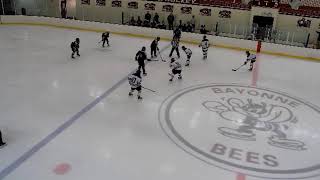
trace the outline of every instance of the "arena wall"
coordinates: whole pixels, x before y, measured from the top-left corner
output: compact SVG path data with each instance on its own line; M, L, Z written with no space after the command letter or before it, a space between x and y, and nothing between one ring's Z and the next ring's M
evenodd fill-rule
M110 31L112 33L124 35L135 36L147 38L153 38L159 35L162 39L169 40L172 38L172 31L148 28L113 24L85 21L74 20L55 18L44 17L30 16L1 16L1 25L32 25L49 26L53 27L74 29L98 32ZM276 44L266 43L262 43L262 53L265 53L277 55L287 56L295 58L299 58L309 60L320 60L320 51L315 49L310 49ZM220 47L230 48L238 50L255 50L257 45L256 41L238 39L223 37L208 35L211 44ZM183 33L182 40L187 43L198 44L204 35L192 33Z
M247 10L201 6L173 3L155 2L136 0L122 0L122 7L112 7L112 1L106 1L106 6L97 6L95 0L90 0L90 5L81 4L81 0L68 0L67 3L68 11L67 16L82 20L109 23L118 24L122 24L122 12L124 16L124 22L128 22L131 16L140 16L143 18L146 11L145 6L146 3L155 3L155 10L149 12L153 15L156 11L160 16L160 20L164 20L167 24L166 18L169 13L162 10L162 5L174 5L173 14L175 15L177 24L181 19L184 23L190 20L192 15L195 15L197 29L202 24L206 24L208 30L215 30L217 21L223 28L226 33L234 31L236 28L239 34L245 34L251 29L252 21L254 15L271 16L275 17L274 28L285 33L281 34L281 39L288 42L297 41L302 45L301 42L305 43L310 32L310 46L316 46L318 33L317 35L316 31L320 31L320 18L305 18L312 21L310 28L305 28L297 27L297 21L303 17L279 14L278 9L253 7L251 11ZM56 17L60 17L60 9L59 4L61 0L16 0L16 13L20 15L22 6L27 9L27 15ZM223 10L231 11L231 18L219 18L219 12ZM203 8L211 9L211 16L201 16L198 11ZM192 14L181 14L181 7L192 7ZM138 2L138 9L128 8L128 3L133 1ZM228 36L242 38L242 36L232 35L228 34ZM286 35L287 31L291 34L287 40Z

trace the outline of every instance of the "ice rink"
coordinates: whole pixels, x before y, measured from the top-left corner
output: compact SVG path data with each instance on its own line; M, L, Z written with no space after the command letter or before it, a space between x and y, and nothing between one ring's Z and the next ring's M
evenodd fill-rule
M197 45L183 44L193 51L190 67L183 67L182 80L175 79L169 83L169 41L160 41L159 46L162 56L168 62L152 61L145 65L148 75L143 78L142 86L155 90L156 94L147 90L142 91L143 101L128 96L130 87L126 77L138 67L133 57L142 46L146 46L148 55L152 39L123 36L111 34L109 47L103 48L98 44L102 34L91 32L31 26L4 26L0 27L0 128L8 145L0 150L0 179L11 180L103 180L237 180L300 179L320 180L320 102L319 63L268 55L260 54L253 73L245 67L236 72L230 70L242 64L246 58L245 52L214 47L210 47L207 60L202 60L202 51ZM80 51L81 57L71 60L70 44L76 37L80 37ZM185 63L186 57L180 48L181 57L180 62Z

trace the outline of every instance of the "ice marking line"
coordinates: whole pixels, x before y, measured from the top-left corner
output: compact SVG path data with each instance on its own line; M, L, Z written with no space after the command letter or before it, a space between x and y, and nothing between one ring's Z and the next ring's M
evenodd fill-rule
M236 180L245 180L246 178L244 174L238 173L236 177Z
M15 170L22 164L50 142L63 132L77 121L82 116L89 111L105 98L109 95L126 81L127 81L127 77L136 71L136 69L135 69L106 91L100 96L98 97L93 101L87 105L82 109L65 122L48 135L38 143L31 148L22 155L12 163L1 171L0 174L0 180L4 179L6 177ZM171 44L169 44L159 51L162 52L167 49L170 45ZM145 63L148 64L148 61Z

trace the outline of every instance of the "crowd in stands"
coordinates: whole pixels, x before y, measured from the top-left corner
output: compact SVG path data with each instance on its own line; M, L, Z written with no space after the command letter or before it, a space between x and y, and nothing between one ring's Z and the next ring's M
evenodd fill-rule
M135 26L148 27L162 29L166 29L166 25L164 21L163 20L160 24L159 17L159 16L156 12L155 14L153 18L153 20L151 15L148 11L145 15L144 19L142 20L140 16L136 17L138 18L136 19L133 17L132 16L129 22L129 25Z
M135 17L132 16L128 24L134 26L148 27L152 28L165 29L173 30L174 28L175 17L174 16L172 13L169 14L167 18L167 26L164 20L160 22L159 17L159 16L156 12L153 17L153 19L151 15L147 10L147 12L142 20L140 16L138 16L136 20ZM193 17L187 23L183 23L182 20L180 20L178 25L176 26L183 32L195 32L196 23L195 16L191 16ZM204 32L203 29L202 32Z

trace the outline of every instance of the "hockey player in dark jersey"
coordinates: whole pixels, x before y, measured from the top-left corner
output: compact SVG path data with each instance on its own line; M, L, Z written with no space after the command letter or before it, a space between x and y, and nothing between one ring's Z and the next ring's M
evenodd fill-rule
M158 37L152 41L151 46L151 58L157 57L157 51L159 51L158 44L160 40L160 37Z
M188 48L187 48L184 46L182 46L182 49L185 53L187 57L186 63L185 66L189 66L190 64L190 60L192 55L192 51Z
M138 70L137 71L128 77L128 80L131 87L131 89L129 93L129 96L133 96L133 93L135 90L138 91L138 95L137 96L140 101L142 99L141 94L142 87L141 84L142 80L141 76L141 72L142 71Z
M103 42L102 47L105 47L105 42L107 42L107 46L111 46L109 44L109 38L108 40L109 36L109 32L106 32L102 33L102 40L101 41Z
M202 48L203 54L203 58L204 60L207 59L207 55L209 46L209 40L205 37L207 36L203 36L203 39L200 45L198 46Z
M178 75L178 79L182 79L182 74L181 76L182 68L182 67L180 63L173 58L171 58L170 68L172 69L172 73L169 73L169 76L171 76L170 81L169 79L170 82L173 81L174 76L177 75Z
M172 48L170 53L169 56L170 57L172 57L173 52L176 51L178 58L180 58L179 47L179 40L175 38L171 41Z
M75 58L74 55L76 52L78 57L79 55L80 57L79 51L80 39L78 38L77 37L75 41L71 43L71 47L72 53L71 58L75 59L73 58Z
M252 71L253 70L254 64L256 61L256 55L254 54L250 54L250 52L248 51L246 51L247 58L244 64L245 66L250 60L250 68L247 70Z
M141 70L142 67L143 75L145 75L146 77L147 74L145 70L145 60L147 60L146 49L145 47L141 47L143 48L139 51L138 51L136 55L135 60L138 61L138 65L139 65L138 69Z

